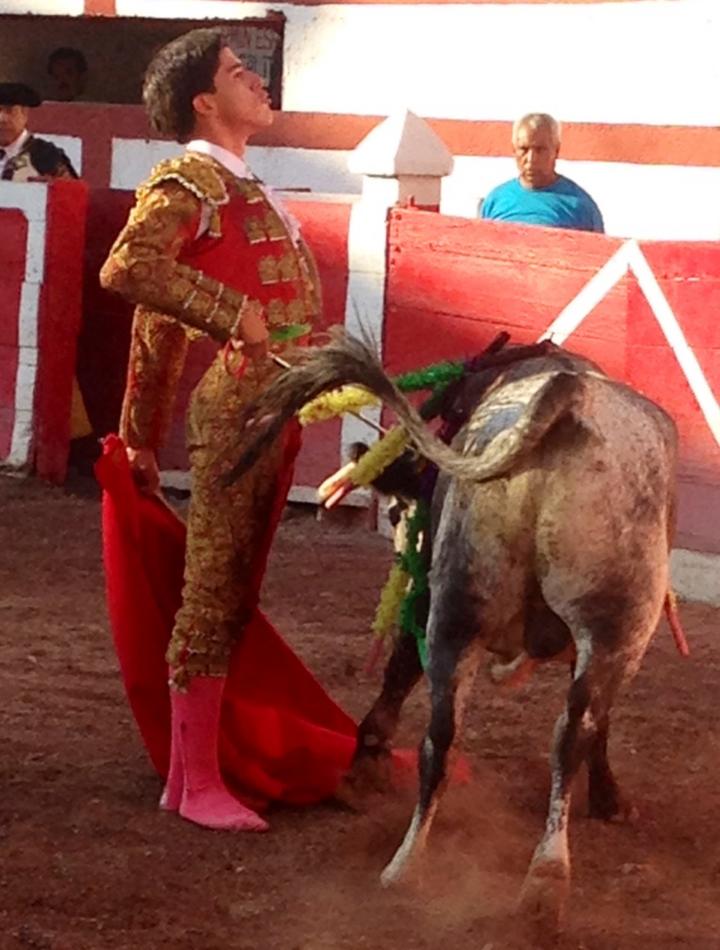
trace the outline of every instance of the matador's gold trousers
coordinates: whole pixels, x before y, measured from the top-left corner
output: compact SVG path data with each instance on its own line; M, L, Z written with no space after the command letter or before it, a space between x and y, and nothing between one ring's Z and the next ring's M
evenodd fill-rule
M222 479L238 459L242 443L239 422L241 408L269 384L276 371L264 372L252 365L240 380L228 372L220 354L197 385L190 406L187 429L192 480L182 601L166 655L173 684L181 688L194 675L226 675L231 651L256 605L280 505L284 504L291 482L292 466L299 444L299 429L291 425L248 472L228 487Z

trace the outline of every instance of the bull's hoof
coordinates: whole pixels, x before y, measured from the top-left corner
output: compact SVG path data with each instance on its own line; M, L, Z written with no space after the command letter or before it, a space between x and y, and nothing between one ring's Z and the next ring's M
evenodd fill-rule
M360 753L353 762L349 771L342 779L335 794L335 798L347 806L355 810L361 810L366 799L374 795L385 794L394 789L392 756L390 751L382 749L369 753Z
M418 862L403 854L400 848L398 852L383 870L380 876L380 883L383 888L387 888L404 885L420 884L420 874Z
M540 939L551 941L559 934L563 923L569 890L570 878L569 867L561 861L553 860L532 862L519 897L518 910L523 919L523 923L533 929Z
M588 816L592 819L601 820L605 822L635 824L639 819L639 812L634 803L623 796L615 788L603 794L591 794L588 803Z
M419 881L420 871L419 857L423 850L430 821L428 813L424 813L424 821L419 812L419 807L414 814L404 839L391 860L382 872L380 880L383 887L389 887L408 880L412 876Z
M397 868L393 866L393 862L390 862L381 873L380 878L381 887L388 888L398 883L402 880L403 876L402 868Z

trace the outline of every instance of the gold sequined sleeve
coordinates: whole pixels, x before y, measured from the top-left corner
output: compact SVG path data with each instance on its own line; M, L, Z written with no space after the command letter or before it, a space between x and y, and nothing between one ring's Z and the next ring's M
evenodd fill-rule
M177 181L163 181L152 188L141 189L126 226L118 237L100 273L102 286L147 309L168 315L223 342L236 335L240 316L247 299L243 294L189 266L178 262L177 258L184 246L195 239L202 209L201 200Z
M131 337L127 382L121 415L120 434L126 444L134 448L158 448L163 442L170 425L177 384L182 373L188 345L186 326L200 329L222 340L227 339L245 298L236 291L177 261L184 246L195 238L202 210L201 200L177 181L164 181L151 188L141 189L126 226L117 239L99 275L102 285L136 304Z
M140 306L135 311L132 330L126 387L122 408L119 433L126 445L133 448L151 448L156 450L163 444L171 423L173 406L178 382L182 373L188 346L188 338L183 326L174 320Z

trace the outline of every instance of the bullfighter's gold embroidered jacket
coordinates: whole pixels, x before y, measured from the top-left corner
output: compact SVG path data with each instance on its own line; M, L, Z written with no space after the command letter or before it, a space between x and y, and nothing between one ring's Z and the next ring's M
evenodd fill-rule
M130 447L158 449L169 428L176 387L183 369L189 339L206 334L223 344L234 336L246 306L260 303L269 326L281 340L285 328L292 337L311 326L318 313L320 292L315 265L308 248L257 181L238 178L209 156L187 153L181 157L162 162L138 190L135 205L101 272L101 284L135 303L127 383L120 428L121 436Z

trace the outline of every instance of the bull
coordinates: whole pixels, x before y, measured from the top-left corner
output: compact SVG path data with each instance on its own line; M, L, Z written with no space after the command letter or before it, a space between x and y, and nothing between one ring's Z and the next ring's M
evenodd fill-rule
M543 923L559 924L569 888L568 820L572 782L582 763L588 763L590 815L607 820L624 816L628 808L608 762L607 748L610 712L618 693L635 675L658 623L668 592L668 559L674 528L677 435L673 421L660 407L625 384L609 378L591 361L554 346L499 366L478 367L454 394L465 421L449 446L438 440L390 379L367 343L340 337L325 347L307 351L249 410L245 450L235 475L245 469L303 404L320 393L349 382L366 387L397 414L418 456L436 464L440 473L432 495L430 527L426 541L431 566L426 616L430 720L419 754L419 799L404 839L380 877L385 886L402 879L423 848L448 776L448 756L460 731L464 705L484 649L495 657L494 679L517 679L541 661L567 657L572 671L566 703L555 725L551 759L551 789L545 829L532 858L520 896L520 907ZM388 755L403 702L422 675L415 642L407 634L397 640L384 677L382 692L360 725L353 772ZM393 489L412 497L419 484L406 457Z

